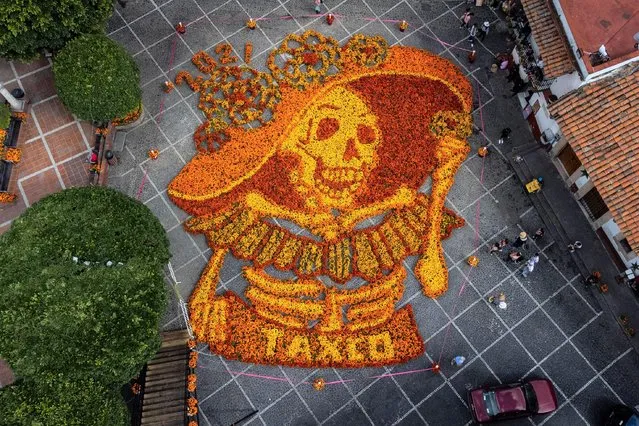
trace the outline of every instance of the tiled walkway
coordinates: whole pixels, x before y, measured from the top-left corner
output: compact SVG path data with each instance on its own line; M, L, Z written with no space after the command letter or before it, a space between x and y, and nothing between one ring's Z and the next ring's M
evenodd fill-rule
M470 417L465 399L467 389L475 386L507 382L525 377L549 377L558 390L560 408L554 415L505 424L598 425L609 406L622 402L629 405L639 404L639 357L612 318L602 311L593 295L583 289L569 255L548 236L528 251L540 250L542 262L528 278L523 278L518 268L486 253L489 242L501 237L513 238L523 229L531 232L543 224L498 146L490 145L491 154L484 160L471 154L459 171L447 205L464 216L468 224L443 243L450 274L450 291L436 301L424 297L414 276L408 272L402 304L411 303L426 346L426 355L403 365L378 369L303 369L260 366L225 360L201 345L198 369L198 391L203 425L228 425L257 410L258 414L247 422L252 425L311 424L342 425L409 425L454 426L468 424ZM354 33L380 34L392 44L421 47L454 61L470 79L475 89L475 127L485 129L489 140L495 140L502 127L511 127L514 137L533 141L527 125L503 75L487 71L495 54L506 50L505 35L496 28L500 17L488 7L475 8L475 22L491 21L493 29L483 42L477 44L478 58L472 66L466 62L467 35L459 27L458 18L467 6L464 0L361 0L325 1L321 10L345 16L329 26L321 19L305 18L261 21L254 32L245 28L246 18L312 15L312 0L130 0L126 9L118 8L109 25L110 36L130 50L141 69L144 107L149 115L145 123L127 133L119 164L110 171L109 184L134 197L139 197L158 217L168 233L181 297L187 299L211 253L203 237L186 234L180 223L187 217L166 197L166 185L194 154L192 133L202 119L195 95L182 86L167 95L162 94L161 83L181 69L194 70L189 58L199 49L211 51L219 42L229 42L241 59L245 42L250 41L255 45L252 65L262 69L268 52L287 34L311 28L344 42ZM221 273L221 288L241 293L247 284L239 272L245 263L228 255ZM381 378L371 378L386 373L423 369L442 357L442 375L426 372ZM174 297L163 324L167 328L185 327ZM506 312L493 307L484 298L503 290L507 294L509 306ZM319 376L328 381L345 380L318 393L308 382ZM363 19L365 18L406 19L411 27L403 34L394 24ZM447 361L457 353L468 357L464 367L454 370ZM480 257L480 268L470 270L464 259L474 252ZM187 34L177 38L172 27L178 20L188 24ZM477 133L468 140L475 150L486 141ZM160 157L152 163L146 156L149 148L160 149ZM279 377L280 381L241 376L236 373ZM405 265L410 271L417 260L409 257ZM475 212L480 204L479 226L475 226ZM475 232L479 233L479 248L473 246Z
M0 78L9 90L18 87L22 88L30 102L26 121L21 127L17 147L22 150L22 161L14 166L8 190L18 195L17 203L7 206L0 206L0 233L7 230L12 220L18 216L28 207L46 195L70 187L87 185L89 180L88 165L85 161L92 146L93 128L90 123L76 120L65 108L57 96L50 61L45 58L26 64L0 60Z

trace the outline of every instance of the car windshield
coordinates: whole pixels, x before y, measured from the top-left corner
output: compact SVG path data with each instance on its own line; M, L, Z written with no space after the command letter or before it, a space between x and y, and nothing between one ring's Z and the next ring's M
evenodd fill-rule
M491 417L496 416L499 412L499 407L497 401L496 396L494 391L483 392L484 406L485 404L487 414Z
M538 402L533 388L531 384L527 383L523 385L523 387L526 401L527 411L534 413L538 412Z

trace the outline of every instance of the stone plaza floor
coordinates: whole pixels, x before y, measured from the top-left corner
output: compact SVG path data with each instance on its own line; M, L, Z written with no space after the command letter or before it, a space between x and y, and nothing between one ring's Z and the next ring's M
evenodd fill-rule
M14 204L0 206L0 234L8 230L11 222L27 208L45 196L66 188L88 185L90 177L89 170L90 165L85 162L93 146L94 128L90 122L78 120L69 113L57 96L50 59L42 58L29 63L9 62L0 59L0 80L10 90L18 87L24 90L26 97L29 101L26 120L20 128L17 147L22 150L22 161L14 165L9 182L8 192L17 194L17 200Z
M522 229L531 232L544 224L498 146L490 144L491 154L483 160L473 152L486 141L479 131L468 139L474 150L461 167L446 204L466 219L467 224L443 242L450 277L448 293L434 301L423 296L416 278L409 272L401 305L411 303L426 347L423 357L391 368L339 369L308 369L258 366L222 359L201 345L198 369L198 392L202 425L231 425L257 410L244 424L287 425L313 424L386 425L396 424L463 425L470 423L465 392L475 386L508 382L531 377L549 377L555 384L560 407L552 416L514 421L505 424L598 425L610 406L621 403L632 406L639 405L639 357L610 315L603 311L592 294L580 284L580 277L568 254L547 235L537 244L532 243L527 255L539 250L542 260L529 278L522 278L519 267L487 253L488 244L504 237L513 240ZM195 153L191 134L204 118L197 108L197 96L184 86L164 95L160 84L181 69L194 70L189 58L199 50L212 51L220 42L229 42L241 59L247 40L255 46L251 65L263 69L267 55L289 33L315 29L342 42L355 33L381 35L392 44L420 47L449 59L461 68L475 86L475 128L484 130L490 142L495 142L500 129L507 126L513 130L513 139L533 139L504 75L489 72L495 54L506 51L506 34L496 29L503 17L486 6L474 8L476 22L490 21L494 28L484 41L476 43L478 58L472 65L466 61L467 35L459 26L459 17L467 6L465 1L415 0L392 1L370 0L324 1L322 11L339 15L332 27L312 15L314 4L309 0L274 1L238 0L129 0L126 9L118 7L108 26L109 36L127 48L140 67L146 122L120 137L119 165L110 169L109 185L143 201L158 217L168 232L180 297L187 299L211 253L203 237L187 234L180 225L188 216L170 202L165 187ZM239 272L245 263L228 255L222 271L220 288L241 293L247 284ZM163 325L167 330L185 327L174 296ZM485 297L502 291L508 296L508 310L502 311L487 302ZM424 369L441 359L441 374L426 372L372 378L380 375ZM308 383L320 376L328 382L343 381L318 392ZM450 367L450 357L461 354L468 359L461 368ZM258 22L258 28L252 32L244 26L248 18L275 18ZM176 37L173 27L179 20L188 25L186 35ZM472 270L464 260L473 253L480 257L480 266ZM381 21L403 19L411 26L401 33L395 23ZM153 147L161 152L157 161L148 160L147 151ZM406 270L412 271L416 258L406 259ZM279 381L254 376L277 377ZM278 19L289 14L294 19Z

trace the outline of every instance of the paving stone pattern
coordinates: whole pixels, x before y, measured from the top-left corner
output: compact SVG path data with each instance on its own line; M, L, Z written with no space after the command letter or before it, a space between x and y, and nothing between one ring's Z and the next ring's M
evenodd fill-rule
M93 143L94 130L90 123L77 120L66 109L57 96L50 60L42 58L29 63L10 62L0 59L0 80L10 90L18 87L22 88L30 102L27 109L27 119L21 126L17 145L22 151L22 160L13 166L8 191L19 195L15 204L0 206L0 234L8 229L12 221L28 207L45 196L65 188L88 185L90 177L88 169L90 165L84 161L88 156Z
M330 27L321 19L300 16L314 13L312 0L190 0L156 1L130 0L125 10L118 7L108 26L111 37L132 52L142 71L143 101L148 114L145 123L127 133L118 166L110 169L109 185L140 199L153 210L168 231L179 295L186 300L211 254L203 238L184 233L180 225L187 216L168 200L165 186L194 155L191 133L203 118L194 95L182 87L165 96L159 84L180 69L193 70L189 57L201 48L210 51L220 42L231 42L237 57L243 58L244 43L250 40L254 44L253 66L262 67L268 53L287 34L313 28L345 42L354 32L383 35L390 43L420 47L442 55L459 66L475 86L475 130L485 129L486 139L478 131L468 139L473 148L489 142L491 154L483 160L472 153L462 166L446 203L465 218L468 224L443 243L451 278L449 292L435 301L421 296L418 282L410 271L401 305L411 303L427 347L424 355L405 364L386 368L340 369L304 369L261 366L226 360L200 346L198 390L203 425L230 425L257 410L244 424L259 425L349 424L356 425L464 425L470 422L465 393L472 387L534 377L549 377L556 385L560 407L554 415L508 423L562 425L599 424L606 408L615 403L639 404L639 358L612 319L581 286L575 268L549 235L528 247L527 256L539 250L542 259L528 279L521 276L521 267L487 254L489 243L504 237L512 239L522 230L532 231L543 224L498 146L493 145L501 128L511 127L514 137L533 140L503 74L492 74L488 69L495 54L506 50L506 36L495 28L503 17L486 6L475 8L476 22L491 21L494 30L478 46L478 59L473 65L466 62L467 36L457 20L467 6L465 1L413 0L369 0L325 1L321 11L344 15ZM239 273L245 262L228 256L221 274L220 292L229 289L241 294L246 283ZM173 292L163 325L167 329L185 327ZM372 376L427 368L435 361L441 361L442 373L426 372L373 379ZM293 14L294 19L260 21L255 32L244 28L247 17L278 17ZM510 304L505 312L486 302L486 297L504 291ZM330 381L344 381L317 392L308 383L318 376ZM367 20L362 18L406 19L411 27L402 34L394 23ZM171 29L178 20L187 24L187 35L178 38ZM461 368L451 367L449 358L460 353L468 359ZM479 268L469 269L464 258L476 253L481 261ZM237 375L237 371L286 379L277 381ZM159 160L152 162L145 156L150 147L161 150ZM404 261L409 270L416 264L414 256Z

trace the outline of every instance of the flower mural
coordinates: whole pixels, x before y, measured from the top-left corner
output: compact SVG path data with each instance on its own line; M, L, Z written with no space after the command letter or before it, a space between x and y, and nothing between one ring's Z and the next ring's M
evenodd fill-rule
M456 171L470 150L465 140L471 132L472 93L470 84L454 64L420 49L388 45L382 38L357 35L342 47L329 37L310 31L301 35L290 35L268 59L273 75L218 65L213 58L198 54L193 61L209 78L179 72L175 83L187 82L193 90L200 92L200 107L208 119L194 134L199 151L169 185L168 194L178 206L193 216L185 224L186 231L204 234L213 253L189 301L191 323L198 341L207 342L213 352L246 362L313 367L355 367L394 364L419 356L425 350L410 305L395 309L402 296L407 272L402 261L409 255L420 256L413 272L427 297L438 297L448 289L448 275L440 241L465 222L443 205ZM249 285L242 296L232 292L216 295L220 269L228 252L252 263L242 270ZM285 222L291 222L307 231L302 234L292 232ZM295 278L281 279L272 270L286 271ZM430 193L419 190L430 177Z

